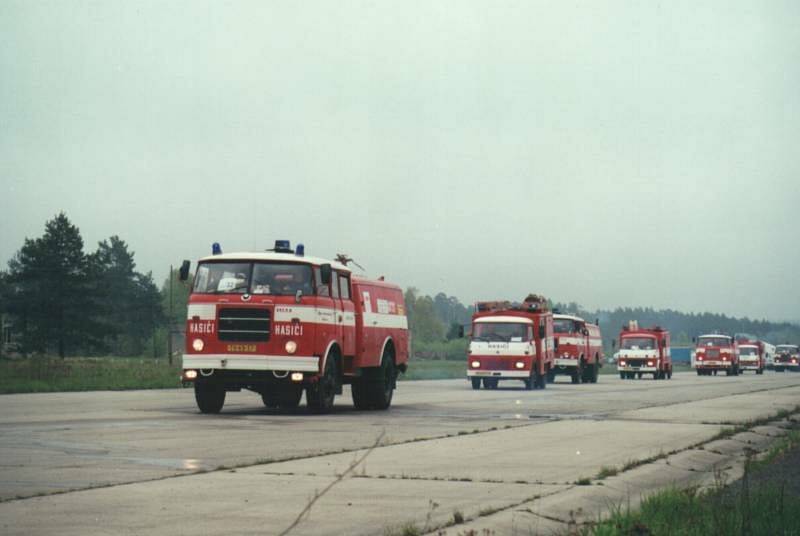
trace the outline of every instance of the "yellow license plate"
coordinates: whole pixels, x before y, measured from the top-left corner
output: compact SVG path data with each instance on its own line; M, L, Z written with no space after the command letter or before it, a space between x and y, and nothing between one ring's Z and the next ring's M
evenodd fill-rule
M252 344L233 344L231 345L227 345L226 350L229 352L249 352L251 353L256 352L256 345Z

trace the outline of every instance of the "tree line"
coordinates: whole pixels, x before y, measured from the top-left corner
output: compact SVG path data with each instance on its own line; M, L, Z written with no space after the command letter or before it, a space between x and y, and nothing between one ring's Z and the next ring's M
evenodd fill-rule
M8 263L8 270L0 270L0 314L4 325L12 323L16 349L22 353L73 355L162 356L166 354L171 327L181 329L185 322L189 288L179 280L175 269L158 288L151 273L137 271L133 252L120 236L112 236L99 242L95 251L86 252L80 230L61 212L46 224L42 237L25 240L21 248ZM674 345L690 344L692 337L708 332L746 333L773 343L800 342L800 326L791 323L731 317L714 313L686 313L648 308L621 308L590 311L575 303L551 303L554 309L599 321L607 349L622 326L634 318L643 326L659 325L671 331ZM474 309L441 292L431 297L410 286L404 294L409 326L412 336L412 353L418 357L463 359L466 342L458 337L460 329L469 325Z

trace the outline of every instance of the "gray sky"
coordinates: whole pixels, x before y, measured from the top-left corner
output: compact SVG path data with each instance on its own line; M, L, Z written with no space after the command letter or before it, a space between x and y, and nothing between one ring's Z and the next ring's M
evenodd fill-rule
M305 242L308 253L328 257L346 251L377 276L430 293L442 291L465 300L521 297L531 291L593 307L639 305L782 319L800 319L800 175L800 4L793 2L509 2L41 2L3 0L0 9L0 261L4 264L28 237L41 236L44 223L62 209L80 227L89 251L102 239L117 233L130 244L141 270L152 270L160 283L170 264L207 254L215 240L227 251L270 247L276 237Z

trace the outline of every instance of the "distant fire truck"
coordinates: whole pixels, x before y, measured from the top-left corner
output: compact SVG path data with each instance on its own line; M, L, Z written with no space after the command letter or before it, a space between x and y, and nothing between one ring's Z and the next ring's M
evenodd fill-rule
M602 365L603 348L600 329L596 324L588 323L582 318L576 316L560 314L553 314L555 355L554 366L550 374L550 380L554 379L555 375L569 375L573 384L582 383L597 383L599 369Z
M511 379L523 381L526 389L546 389L547 375L553 365L553 316L544 298L530 294L523 303L499 302L477 302L472 320L472 330L468 351L467 375L474 389L479 389L482 383L485 389L496 389L499 381Z
M738 345L734 339L728 335L716 334L708 334L696 337L695 358L695 366L698 375L716 375L718 371L724 370L727 375L739 375L739 352Z
M319 414L332 410L335 395L341 394L343 384L351 384L354 406L360 409L385 409L390 407L398 371L405 372L409 354L409 336L402 292L398 286L379 280L370 280L354 276L345 263L350 260L340 255L340 262L305 256L302 243L292 250L289 241L276 241L274 250L261 253L223 253L218 244L214 244L212 255L199 260L189 299L186 332L186 352L183 357L183 382L194 385L196 402L202 413L217 413L222 409L227 391L251 390L260 394L266 407L294 408L298 406L304 390L309 409ZM183 261L181 280L188 279L189 261Z
M800 370L800 351L798 345L788 344L782 344L776 346L774 361L774 369L776 372L791 371L796 371Z
M617 356L617 369L621 379L641 378L643 374L652 374L654 379L671 379L672 373L672 366L670 344L670 332L658 326L647 328L640 328L637 321L631 321L628 325L623 327L619 335L619 350ZM612 345L617 344L614 340Z
M739 352L739 371L743 372L747 370L751 370L758 374L763 374L766 365L765 360L765 352L764 343L758 340L742 339L737 340Z

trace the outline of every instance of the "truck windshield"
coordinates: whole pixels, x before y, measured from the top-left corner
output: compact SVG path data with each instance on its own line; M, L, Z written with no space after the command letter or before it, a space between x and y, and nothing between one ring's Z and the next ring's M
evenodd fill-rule
M230 263L214 262L207 262L199 265L194 282L193 292L209 294L235 293L240 294L244 293L278 295L295 295L299 289L305 296L313 293L311 265L291 263L234 262Z
M553 323L554 333L574 333L579 331L579 327L576 322L570 319L554 319Z
M472 337L472 341L492 341L515 342L520 342L531 339L532 328L529 333L529 325L521 323L485 322L475 322Z
M757 356L758 354L757 349L754 347L740 347L740 355L743 356Z
M651 350L656 349L656 342L655 338L647 337L624 337L621 342L620 349L635 350Z
M698 340L698 347L711 346L730 346L732 340L726 337L721 337L715 336L713 337L700 337Z
M787 345L778 345L776 348L776 353L797 353L798 349L798 347L797 346Z

